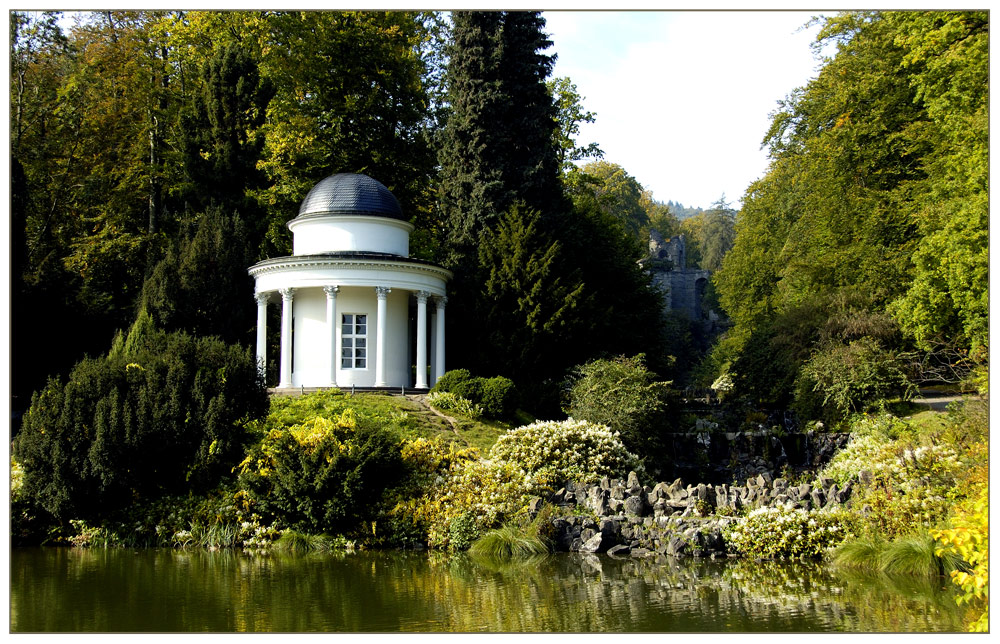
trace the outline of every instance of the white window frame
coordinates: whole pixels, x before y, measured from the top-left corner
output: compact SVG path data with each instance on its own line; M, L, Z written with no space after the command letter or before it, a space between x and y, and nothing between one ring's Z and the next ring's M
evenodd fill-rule
M365 371L369 369L368 338L367 332L370 315L366 313L341 313L341 348L340 353L341 369ZM364 324L358 323L358 317L364 317ZM360 326L364 327L363 333L357 333ZM351 322L347 321L350 316Z

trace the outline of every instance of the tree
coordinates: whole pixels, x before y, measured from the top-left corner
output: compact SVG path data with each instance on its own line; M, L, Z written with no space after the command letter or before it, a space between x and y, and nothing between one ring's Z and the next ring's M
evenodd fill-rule
M628 451L645 456L662 456L661 434L675 427L672 417L673 400L669 382L660 381L646 368L643 354L630 357L620 356L615 358L594 360L578 367L569 394L570 402L568 413L573 418L606 425L621 435L621 440Z
M449 113L439 139L440 197L446 227L444 263L455 268L474 256L479 234L494 227L499 216L517 202L540 213L545 223L563 209L557 174L559 165L554 140L557 112L545 84L553 64L552 57L539 53L551 45L541 30L545 22L538 12L499 12L454 12L447 76Z
M248 349L224 344L214 338L198 339L184 333L168 334L154 328L148 315L140 315L127 335L118 335L107 355L78 362L66 382L54 378L33 397L21 431L13 443L13 454L24 469L24 494L60 522L73 518L96 519L121 511L138 500L155 499L162 495L209 489L230 475L244 453L246 434L242 423L265 415L269 401L254 358Z
M722 260L732 247L735 239L736 211L731 208L723 195L710 209L684 220L680 225L681 230L685 233L688 247L688 256L691 264L705 270L717 271L722 265Z
M185 182L177 189L186 208L197 211L214 204L227 211L238 210L248 215L253 205L247 193L265 186L265 177L257 168L264 140L255 134L264 122L267 106L274 91L270 82L260 77L258 62L247 50L231 43L219 48L213 57L206 61L201 74L202 90L194 94L190 103L180 115L179 136Z
M572 162L589 158L603 158L603 152L594 141L582 147L576 144L576 138L579 134L580 123L592 123L596 121L596 114L585 110L582 104L583 98L578 94L576 86L568 77L560 77L547 82L546 86L553 99L557 109L557 119L558 127L554 134L559 166L564 175L574 166Z
M576 202L585 199L593 199L601 210L621 221L626 231L638 239L641 230L649 224L648 214L643 202L643 186L619 165L602 160L589 162L579 171L571 172L567 178L568 190Z
M170 244L163 258L153 269L143 286L141 305L151 316L158 327L168 331L185 331L200 336L214 335L230 343L248 344L255 324L255 305L252 298L253 282L246 269L256 260L255 244L250 243L246 224L238 213L227 214L220 206L211 206L204 212L199 214L186 226L187 230L179 240Z
M561 244L550 237L541 226L539 214L516 204L506 212L496 228L486 233L480 247L479 262L483 269L485 279L482 286L479 324L486 330L478 348L477 370L482 373L498 373L514 379L528 374L531 381L561 376L565 353L571 351L573 339L580 335L574 327L579 319L574 310L579 304L584 288L577 275L564 276L558 271L563 260Z
M912 341L926 348L949 345L944 338L962 338L966 351L985 346L987 256L985 106L982 89L986 82L986 15L974 12L848 12L825 20L818 42L836 42L838 54L827 60L815 79L788 97L775 114L765 140L772 160L766 175L748 189L736 227L736 238L716 277L722 303L735 325L726 342L737 381L781 383L782 391L757 397L761 400L788 400L792 377L820 346L816 336L784 360L780 379L764 372L776 338L783 337L777 322L811 302L824 302L849 288L867 294L863 315L892 314ZM864 353L860 338L837 350ZM822 306L819 315L832 315L836 309Z

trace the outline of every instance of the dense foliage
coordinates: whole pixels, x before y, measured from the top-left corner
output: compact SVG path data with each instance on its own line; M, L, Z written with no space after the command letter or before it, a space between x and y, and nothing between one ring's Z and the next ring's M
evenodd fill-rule
M347 410L336 419L317 416L301 424L280 427L269 431L262 441L250 450L240 469L240 483L250 494L262 511L294 529L315 534L321 533L342 534L357 528L359 522L376 514L375 506L386 490L398 482L403 475L398 436L383 426L372 422L359 422L352 410Z
M568 412L572 417L607 426L619 434L626 448L638 454L653 456L661 456L661 435L676 427L677 406L668 382L660 381L646 367L642 354L635 356L595 360L580 366L570 388Z
M807 510L791 507L764 507L752 511L727 529L725 535L727 543L742 556L763 559L810 557L821 557L828 551L852 536L847 526L849 517L844 513L830 513L820 510Z
M767 174L748 188L736 226L736 239L715 280L722 304L735 326L717 349L719 365L730 363L736 392L757 404L788 405L800 376L811 377L825 401L825 413L841 418L858 405L905 383L890 358L900 349L932 352L958 341L959 349L946 359L968 366L986 357L987 237L987 129L988 17L982 12L851 12L825 19L817 45L836 44L836 54L824 60L817 77L780 104L765 140L771 160ZM842 339L843 346L823 346L822 330L828 320L845 310L834 302L853 298L856 319L890 316L901 333L891 343L879 329ZM836 362L856 365L834 371Z
M244 425L267 412L267 397L250 351L209 338L196 338L184 333L168 333L154 329L147 315L141 315L126 337L119 334L111 351L105 356L86 359L77 364L65 382L55 377L34 397L13 446L13 453L24 470L22 494L58 520L99 518L136 502L191 490L208 490L230 475L233 466L241 460L248 438Z
M482 414L489 418L498 419L511 419L518 406L518 396L516 387L511 379L500 376L490 378L473 377L467 369L459 369L446 372L431 389L431 394L450 393L479 407Z

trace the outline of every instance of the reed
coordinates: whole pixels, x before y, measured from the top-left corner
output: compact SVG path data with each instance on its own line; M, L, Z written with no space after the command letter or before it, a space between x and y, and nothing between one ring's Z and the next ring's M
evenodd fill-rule
M502 559L529 557L548 553L548 547L543 539L536 535L527 533L512 525L506 525L501 528L489 531L472 544L469 551L478 556Z

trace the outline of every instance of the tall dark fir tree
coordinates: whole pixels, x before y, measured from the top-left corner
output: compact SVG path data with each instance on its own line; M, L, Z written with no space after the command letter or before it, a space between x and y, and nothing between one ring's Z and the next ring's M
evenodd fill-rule
M453 268L475 257L478 240L486 230L494 229L501 214L518 202L541 213L545 222L563 208L556 151L551 142L556 123L556 109L544 85L554 63L554 57L541 53L552 44L542 31L544 20L538 12L499 11L495 12L454 12L451 44L448 48L447 95L449 114L439 140L441 204L446 225L444 263Z

